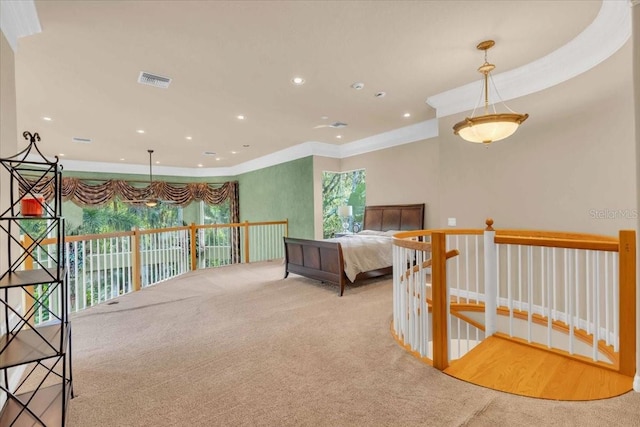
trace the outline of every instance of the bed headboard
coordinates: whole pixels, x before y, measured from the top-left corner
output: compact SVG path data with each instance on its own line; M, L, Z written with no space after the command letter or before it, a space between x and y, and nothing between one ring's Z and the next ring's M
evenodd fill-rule
M424 229L424 213L425 203L420 204L394 205L365 206L363 225L363 230L376 230L380 231L397 230L420 230Z

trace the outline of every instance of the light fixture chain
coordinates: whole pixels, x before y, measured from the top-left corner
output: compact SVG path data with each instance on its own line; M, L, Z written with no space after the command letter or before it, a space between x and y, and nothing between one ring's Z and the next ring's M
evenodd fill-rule
M493 80L493 76L490 76L491 80L491 83L493 86L498 99L503 106L512 113L515 113L515 111L510 108L509 107L504 101L501 96L495 83ZM497 103L494 103L494 111L495 109L495 104Z

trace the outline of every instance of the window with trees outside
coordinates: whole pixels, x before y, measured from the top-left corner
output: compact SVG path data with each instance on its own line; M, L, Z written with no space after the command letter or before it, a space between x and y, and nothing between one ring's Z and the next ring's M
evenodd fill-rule
M129 231L136 227L140 229L152 229L172 227L185 225L183 221L183 207L161 203L152 209L143 205L133 205L117 200L111 202L101 207L83 207L82 212L82 224L66 232L70 235L100 234L124 231Z
M323 172L322 190L323 198L323 238L330 238L334 237L335 233L343 230L343 219L339 214L339 206L352 206L353 215L348 219L349 225L348 230L357 232L361 229L366 201L365 169L360 169L346 172Z
M130 231L135 228L144 229L157 229L188 225L192 223L203 224L223 224L230 223L230 204L228 200L218 205L209 205L201 201L193 203L185 207L164 203L152 208L141 205L134 205L117 200L113 200L107 204L97 207L81 207L81 217L69 224L66 231L66 235L86 235L103 234L115 232ZM43 222L23 221L21 225L25 231L32 232L35 236L47 227ZM42 230L35 230L40 227Z

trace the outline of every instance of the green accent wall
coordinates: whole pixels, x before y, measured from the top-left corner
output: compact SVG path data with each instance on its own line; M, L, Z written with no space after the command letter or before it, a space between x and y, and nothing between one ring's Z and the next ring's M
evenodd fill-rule
M289 237L314 239L313 156L304 158L242 174L236 177L239 183L240 213L241 221L273 221L289 219Z

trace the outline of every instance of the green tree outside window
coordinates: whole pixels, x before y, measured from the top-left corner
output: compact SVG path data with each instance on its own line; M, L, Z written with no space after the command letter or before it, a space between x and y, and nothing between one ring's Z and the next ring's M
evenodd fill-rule
M350 220L349 231L359 231L362 227L366 197L365 168L347 172L323 172L323 238L333 238L335 233L342 230L342 220L338 213L339 206L348 205L353 207L353 215Z

